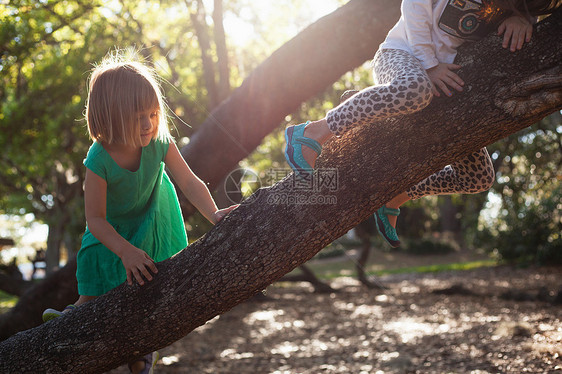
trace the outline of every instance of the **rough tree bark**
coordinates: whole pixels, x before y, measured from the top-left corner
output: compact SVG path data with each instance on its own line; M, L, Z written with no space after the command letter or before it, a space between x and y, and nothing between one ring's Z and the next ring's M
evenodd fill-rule
M388 31L399 17L399 2L394 0L352 0L346 5L316 22L280 48L257 68L230 97L217 108L202 125L197 134L182 151L191 167L212 188L230 172L233 166L253 151L266 135L275 129L286 115L290 114L300 103L320 92L335 81L343 74L370 59ZM17 332L40 324L38 317L45 308L55 306L49 298L43 297L52 287L67 291L66 295L58 294L57 302L67 304L76 300L75 293L66 284L75 284L76 261L71 261L63 272L65 276L55 277L60 283L39 284L30 290L31 296L20 300L11 314L0 315L0 341ZM193 207L182 198L183 213L188 216L193 213ZM33 300L33 304L28 304L28 300Z
M466 46L459 61L464 67L460 73L467 83L465 92L450 98L437 98L425 110L410 116L404 116L354 129L340 139L329 144L318 163L320 171L316 176L327 176L333 169L337 171L337 189L323 188L316 192L302 187L290 176L271 187L259 190L251 200L234 211L201 239L174 257L159 264L159 274L144 287L122 285L67 315L33 329L19 333L0 344L0 373L101 372L117 366L139 355L167 346L215 316L244 301L310 258L326 245L365 219L393 196L454 160L530 125L562 107L562 11L537 26L535 39L521 51L514 54L501 49L499 37L491 36L480 43ZM320 205L319 195L332 203Z

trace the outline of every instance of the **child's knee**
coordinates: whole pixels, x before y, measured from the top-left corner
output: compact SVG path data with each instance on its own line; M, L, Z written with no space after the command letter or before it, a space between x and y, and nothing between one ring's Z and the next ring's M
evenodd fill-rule
M487 191L493 186L495 179L495 173L493 167L483 163L483 169L477 171L475 176L473 177L473 181L470 188L464 193L479 193Z
M482 191L486 191L490 189L493 185L495 181L495 172L494 167L492 161L490 157L485 149L484 149L479 152L485 151L485 153L480 156L483 160L481 173L482 177L481 179L482 183Z
M483 173L482 184L482 191L486 191L490 189L493 185L495 181L495 172L492 165L490 165L487 169L485 173Z
M423 77L419 77L418 81L418 85L417 92L418 93L417 102L420 108L419 110L423 109L429 105L433 98L433 85L429 78L425 76Z
M433 98L432 88L432 84L428 77L421 76L414 77L408 77L396 79L389 87L390 92L394 92L395 96L394 104L398 106L399 111L404 114L411 114L419 111L427 107Z

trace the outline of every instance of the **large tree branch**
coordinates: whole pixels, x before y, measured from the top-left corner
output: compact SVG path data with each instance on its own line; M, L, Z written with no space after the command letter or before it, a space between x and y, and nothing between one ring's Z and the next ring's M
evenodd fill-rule
M46 307L44 300L48 300L52 308L61 309L78 298L76 276L76 260L74 256L69 261L67 265L60 270L49 274L46 279L39 283L30 287L27 291L23 293L16 305L7 312L0 316L0 339L5 339L23 329L29 329L42 323L41 314Z
M17 278L4 273L5 272L0 272L0 290L1 290L9 294L19 296L23 294L25 290L31 286L33 282L25 280L21 278Z
M71 313L35 328L18 334L0 344L0 371L8 373L25 372L100 372L117 366L137 356L169 345L204 323L250 297L312 257L326 245L362 221L390 198L453 160L528 126L562 107L562 13L558 12L537 27L536 36L522 51L513 54L500 48L500 39L494 36L463 49L459 63L464 66L461 74L468 83L465 92L454 97L437 99L426 109L411 116L404 116L355 129L327 146L325 154L319 161L319 176L329 174L328 166L338 171L337 188L314 191L296 188L290 176L272 187L259 190L254 199L241 206L222 221L204 237L171 259L158 264L159 272L153 281L142 287L122 285ZM320 203L319 196L324 196L325 205ZM290 201L299 203L282 203L285 197Z

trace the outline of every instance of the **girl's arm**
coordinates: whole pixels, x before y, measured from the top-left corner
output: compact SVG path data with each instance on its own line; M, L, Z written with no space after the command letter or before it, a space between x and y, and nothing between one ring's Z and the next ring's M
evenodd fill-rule
M218 222L227 214L232 210L237 207L237 204L219 211L207 187L203 181L197 177L189 167L180 153L175 143L171 141L165 158L165 162L173 177L176 183L182 192L189 200L203 215L207 219L214 224Z
M148 270L149 269L154 273L158 272L153 260L149 257L147 253L132 245L120 235L117 232L106 219L107 184L105 180L87 168L85 182L85 211L86 219L89 231L104 245L118 256L121 260L126 270L128 284L132 285L132 278L134 277L140 285L145 284L141 274L149 281L152 280L152 276Z

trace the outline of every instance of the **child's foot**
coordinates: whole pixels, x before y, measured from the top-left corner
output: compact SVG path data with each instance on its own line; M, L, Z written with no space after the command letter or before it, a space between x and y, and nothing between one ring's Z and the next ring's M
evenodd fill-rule
M306 145L303 149L302 147L302 153L304 158L311 167L314 168L316 160L320 153L318 153L314 150L307 146ZM310 123L305 127L304 131L303 136L317 141L315 137L315 135L310 134L315 132L311 129L311 125ZM320 146L322 145L321 141L320 143L319 141Z
M43 313L42 316L43 322L47 322L62 315L64 313L75 309L76 307L75 305L71 304L67 306L66 306L64 310L62 311L58 311L54 309L50 308L46 309Z
M293 170L297 173L312 173L317 157L321 154L322 148L322 144L332 136L325 119L318 121L305 123L298 125L288 127L285 132L286 147L285 152L285 158Z
M374 216L376 222L377 230L389 245L394 248L400 246L400 241L397 234L395 227L396 223L396 218L400 213L400 209L389 208L385 206L383 206L375 212ZM393 220L394 224L391 223L389 219L390 217L394 218Z

